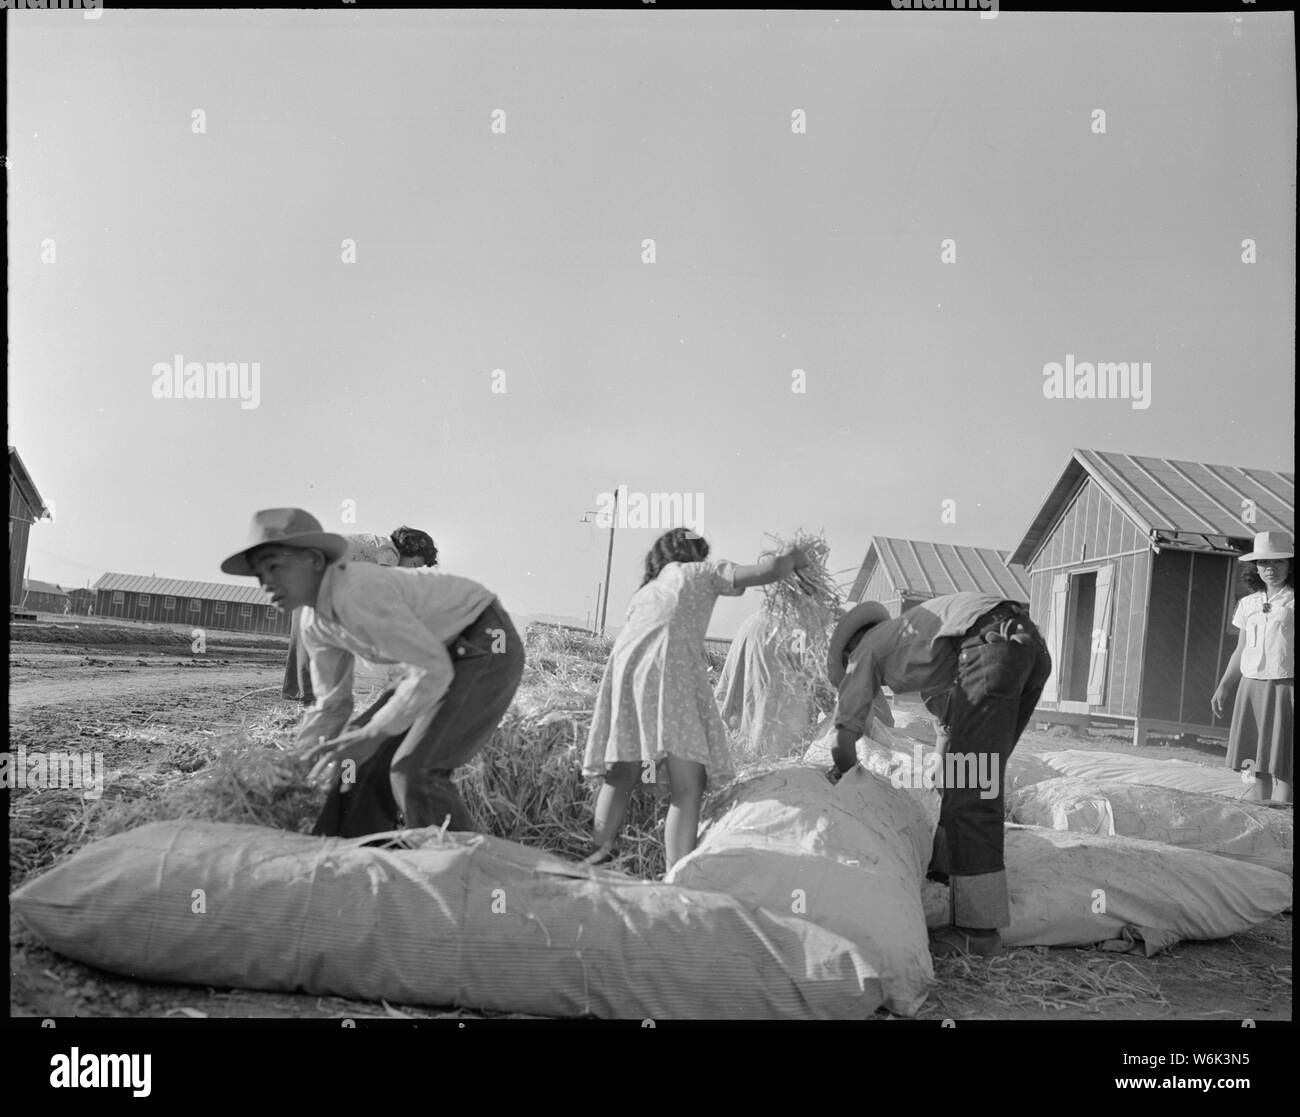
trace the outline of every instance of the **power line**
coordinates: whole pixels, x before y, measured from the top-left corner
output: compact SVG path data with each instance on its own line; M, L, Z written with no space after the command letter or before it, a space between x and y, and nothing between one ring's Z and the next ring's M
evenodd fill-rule
M29 553L34 553L79 567L83 569L104 572L104 567L101 565L94 565L86 564L40 548L33 547L29 545Z

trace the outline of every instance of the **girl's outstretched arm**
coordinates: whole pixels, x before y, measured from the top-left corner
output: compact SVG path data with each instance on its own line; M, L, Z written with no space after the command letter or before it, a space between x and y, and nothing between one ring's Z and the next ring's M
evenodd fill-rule
M779 580L808 564L807 556L800 548L794 547L780 555L767 556L755 564L736 567L732 582L739 590L765 585Z

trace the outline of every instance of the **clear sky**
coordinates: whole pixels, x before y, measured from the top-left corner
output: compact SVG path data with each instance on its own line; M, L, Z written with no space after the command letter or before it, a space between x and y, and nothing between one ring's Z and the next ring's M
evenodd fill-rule
M386 532L405 521L434 535L447 568L490 585L512 613L585 617L604 572L607 533L579 521L607 489L703 495L703 529L717 556L753 561L771 533L823 529L847 581L874 534L1014 549L1075 447L1293 470L1296 80L1292 16L911 13L133 12L108 9L95 21L70 12L8 12L9 434L56 517L31 529L31 576L72 587L111 571L221 581L220 559L243 544L253 509L298 504L333 530ZM1149 407L1124 399L1045 399L1043 367L1074 360L1151 362ZM183 361L258 363L260 400L155 398L153 367ZM609 619L618 624L657 528L617 532ZM757 591L717 606L712 632L728 636L757 603Z

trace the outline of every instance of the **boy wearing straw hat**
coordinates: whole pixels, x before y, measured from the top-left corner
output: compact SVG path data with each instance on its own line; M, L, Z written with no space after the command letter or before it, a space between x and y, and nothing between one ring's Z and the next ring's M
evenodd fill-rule
M989 772L991 787L980 787L978 779L944 781L939 828L935 836L932 876L949 881L952 923L931 935L932 954L973 953L991 957L1002 951L999 929L1011 923L1005 874L1003 786L1006 761L1027 725L1050 672L1050 655L1024 604L985 594L960 593L931 599L892 619L881 604L867 601L851 609L836 627L828 648L828 677L839 689L832 780L856 765L856 741L870 730L873 704L884 685L897 693L917 692L944 728L946 769L956 774Z
M281 612L301 608L303 643L310 655L313 688L317 698L298 731L299 756L316 764L312 777L333 770L330 795L313 832L329 836L354 837L402 827L446 826L458 830L473 829L473 821L451 778L452 770L470 760L488 741L514 695L523 671L523 642L494 594L478 583L431 568L407 569L346 561L348 540L322 530L318 520L299 508L279 508L254 513L248 544L221 564L224 573L256 577ZM345 729L353 710L352 673L356 655L373 662L404 665L406 675Z
M1227 765L1236 771L1252 767L1254 774L1248 798L1282 808L1293 803L1294 614L1292 537L1283 532L1257 532L1252 550L1237 560L1246 565L1243 579L1253 592L1239 600L1231 623L1239 629L1239 640L1211 702L1215 716L1222 717L1234 685L1237 689L1229 733Z

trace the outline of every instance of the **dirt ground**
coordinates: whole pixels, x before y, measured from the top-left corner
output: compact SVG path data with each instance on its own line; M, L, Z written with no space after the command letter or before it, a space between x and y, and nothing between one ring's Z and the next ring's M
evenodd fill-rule
M63 618L57 623L11 624L9 749L103 751L108 772L156 770L198 731L225 731L273 720L289 725L296 708L278 698L285 644L283 638L208 634L205 652L194 655L186 631L117 626L85 618ZM939 960L935 990L920 1014L922 1019L1167 1020L1291 1020L1291 916L1289 912L1225 941L1182 944L1152 958L1079 950L1022 949L990 962ZM152 984L105 973L53 954L11 916L10 937L11 1016L28 1017L253 1017L387 1019L482 1018L464 1010L367 1003L338 998ZM1017 748L1034 752L1064 748L1135 752L1124 735L1096 730L1064 737L1030 729ZM1221 766L1222 747L1191 742L1148 743L1141 754ZM372 690L381 681L373 671L367 679ZM919 711L904 700L899 709Z

